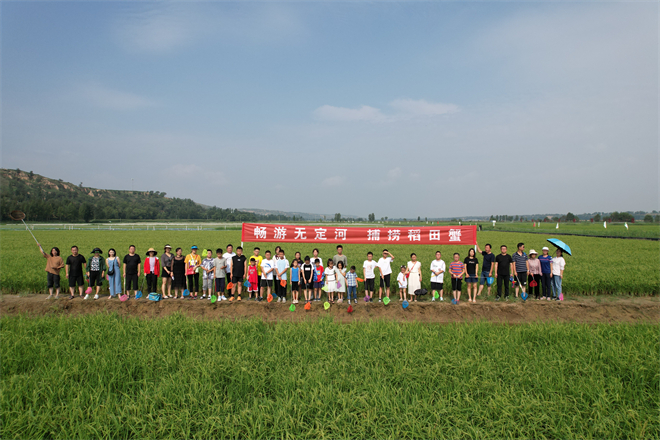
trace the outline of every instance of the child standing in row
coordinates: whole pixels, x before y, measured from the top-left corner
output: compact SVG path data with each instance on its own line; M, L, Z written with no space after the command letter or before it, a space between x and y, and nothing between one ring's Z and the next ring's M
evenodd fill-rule
M346 292L346 270L343 261L337 261L337 282L338 304L343 302L344 293Z
M407 279L405 272L406 272L406 266L401 266L400 269L400 273L398 274L397 281L399 289L399 301L402 301L406 299Z
M257 264L257 260L255 257L251 257L249 263L247 274L247 280L249 284L248 291L248 300L257 300L257 296L259 279ZM254 298L252 297L254 293Z
M321 260L317 258L315 261L316 266L314 273L315 278L314 279L314 301L320 301L321 293L321 289L323 286L323 280L325 275L324 273L324 269L321 263Z
M304 291L305 302L310 302L312 299L312 294L314 286L314 266L310 262L309 256L306 256L303 264L301 273L302 281L302 288Z
M299 300L299 287L300 273L300 269L298 266L299 259L295 259L292 261L292 265L290 269L291 288L292 296L292 304L298 304Z
M214 285L214 261L212 257L212 251L207 249L206 254L206 258L202 261L201 266L203 270L202 283L202 299L205 299L208 293L208 299L210 300L213 293Z
M228 300L224 294L226 287L226 269L227 265L225 257L223 255L223 249L219 247L216 251L216 258L214 259L215 281L215 290L219 300Z
M325 285L327 286L327 290L328 299L331 304L334 304L335 300L335 293L337 289L337 270L333 267L334 263L332 259L328 259L327 263L327 267L324 272L325 276Z
M357 292L357 278L356 269L354 265L350 267L350 271L346 274L347 294L348 304L351 304L351 297L356 305L357 304L357 300L356 296Z

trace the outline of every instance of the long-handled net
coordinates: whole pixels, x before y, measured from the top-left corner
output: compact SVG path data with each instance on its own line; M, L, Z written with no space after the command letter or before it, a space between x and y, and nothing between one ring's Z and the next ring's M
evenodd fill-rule
M26 228L30 233L37 244L39 245L38 241L24 220L26 216L25 213L19 210L13 210L9 215L12 220L17 221L22 221Z

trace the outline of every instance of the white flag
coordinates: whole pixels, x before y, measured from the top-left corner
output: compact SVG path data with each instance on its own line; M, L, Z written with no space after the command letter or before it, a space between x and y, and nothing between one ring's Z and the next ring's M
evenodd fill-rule
M604 228L607 228L607 223L608 222L604 221Z
M628 231L628 229L629 228L627 222L625 222L625 226Z
M557 230L559 227L559 223L557 223L556 228Z

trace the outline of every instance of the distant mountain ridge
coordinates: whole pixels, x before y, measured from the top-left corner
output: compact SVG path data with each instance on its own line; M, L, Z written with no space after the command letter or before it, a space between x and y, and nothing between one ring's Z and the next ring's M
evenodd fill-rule
M35 221L84 221L125 219L130 220L199 220L204 219L226 221L255 221L259 220L272 221L273 217L229 208L207 207L192 200L166 197L166 193L157 191L133 191L101 189L86 187L61 180L56 180L31 172L1 168L0 173L0 216L2 221L9 221L8 213L14 210L24 211L29 219Z
M325 220L330 221L334 219L335 214L319 214L300 212L290 212L275 210L269 210L253 208L239 208L240 211L249 212L254 213L260 215L268 215L274 217L282 216L283 217L288 217L305 220ZM341 218L353 219L357 219L359 216L351 215L347 215L341 214Z

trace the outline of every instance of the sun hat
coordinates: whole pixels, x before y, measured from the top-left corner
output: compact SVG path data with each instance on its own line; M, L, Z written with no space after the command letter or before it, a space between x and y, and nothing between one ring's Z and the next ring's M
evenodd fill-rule
M146 253L147 257L152 251L155 255L157 253L155 249L153 248L149 248L149 249Z
M193 249L197 249L199 248L195 245L194 245L190 248Z
M543 247L542 250L549 250L549 248L547 247Z
M96 253L99 252L97 253L102 253L102 250L100 248L96 247L92 250L92 254Z
M529 255L533 255L534 254L538 255L538 254L533 248L531 251L530 249Z
M173 248L168 244L167 243L164 247L164 249L171 248L169 249Z

